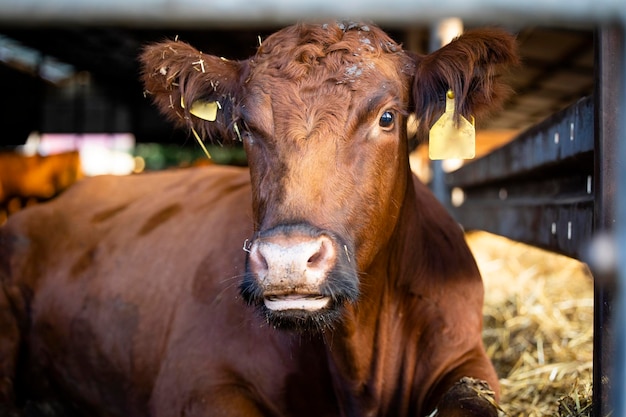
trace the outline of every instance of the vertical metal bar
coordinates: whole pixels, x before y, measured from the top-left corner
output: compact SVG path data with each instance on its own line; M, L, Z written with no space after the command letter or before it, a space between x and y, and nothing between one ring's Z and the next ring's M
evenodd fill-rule
M621 47L616 50L620 55L617 61L621 63L621 70L617 79L621 81L620 85L614 87L618 91L619 105L617 110L619 131L617 133L617 160L620 161L615 172L616 182L616 196L617 218L621 220L616 225L616 234L618 278L616 298L617 304L616 320L613 327L615 334L615 342L614 371L611 375L613 379L612 386L612 404L614 408L613 415L617 417L626 415L626 294L626 221L626 181L622 180L626 177L626 47L626 42L624 42L624 34L626 22L626 14L622 14L621 29L622 40Z
M620 28L606 26L596 31L595 61L596 65L595 117L594 172L594 230L597 237L605 233L614 233L616 224L615 204L617 181L617 157L620 105L621 96L620 91L623 39ZM594 352L593 377L594 415L599 417L608 415L611 409L610 396L614 351L613 328L615 284L617 279L615 265L604 267L591 262L592 271L594 275Z
M429 52L434 52L451 41L455 37L460 35L463 31L463 22L457 18L451 18L440 21L430 29ZM449 190L445 182L445 173L443 169L443 161L439 160L435 160L430 163L432 173L432 177L430 187L436 198L449 210L451 209L450 194Z

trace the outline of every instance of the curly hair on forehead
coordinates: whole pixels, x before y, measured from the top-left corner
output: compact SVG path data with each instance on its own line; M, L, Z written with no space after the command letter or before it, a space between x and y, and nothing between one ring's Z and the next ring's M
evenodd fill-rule
M378 27L369 24L334 22L322 24L301 23L285 29L270 36L261 44L253 61L255 67L260 68L265 67L278 73L283 77L291 79L298 79L310 74L318 65L323 63L324 71L331 77L336 77L340 79L358 72L357 68L367 65L371 68L371 64L365 62L385 54L402 53L402 48ZM345 74L346 67L355 66L352 73Z

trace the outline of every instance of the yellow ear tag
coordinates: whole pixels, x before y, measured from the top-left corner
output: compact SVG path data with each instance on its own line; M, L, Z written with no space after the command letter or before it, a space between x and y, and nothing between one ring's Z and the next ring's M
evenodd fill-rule
M200 100L193 102L189 111L193 115L201 119L212 122L216 120L219 104L215 101L203 101Z
M446 96L446 106L444 114L440 117L430 130L429 137L429 156L431 160L452 159L471 159L475 157L475 130L473 117L471 122L459 114L459 121L458 126L455 122L454 117L455 100L454 93L449 89Z

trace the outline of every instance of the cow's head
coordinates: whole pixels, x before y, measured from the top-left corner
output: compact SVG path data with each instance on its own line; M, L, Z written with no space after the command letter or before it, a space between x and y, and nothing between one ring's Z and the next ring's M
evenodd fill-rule
M457 112L465 115L483 113L499 103L503 90L495 69L516 61L513 37L497 29L468 33L431 55L418 56L407 53L379 29L371 25L332 23L321 25L301 24L283 29L265 40L251 59L235 62L202 53L185 43L174 41L149 46L142 55L145 87L165 115L205 137L243 141L251 172L255 235L249 247L246 276L240 288L244 299L263 308L270 322L279 327L322 327L336 319L344 304L356 302L360 291L359 278L389 241L397 225L410 177L406 131L407 116L413 111L422 126L428 127L443 109L446 90L453 89L457 98ZM194 103L218 102L217 120L202 120L189 112Z

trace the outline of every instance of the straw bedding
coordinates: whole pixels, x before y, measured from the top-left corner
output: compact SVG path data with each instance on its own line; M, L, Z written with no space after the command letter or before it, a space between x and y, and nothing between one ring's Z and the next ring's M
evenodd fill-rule
M591 416L591 400L593 345L593 282L586 265L572 259L550 253L483 232L472 232L467 235L468 242L475 256L485 283L484 331L483 339L501 380L501 416L518 417L552 416L567 417Z

